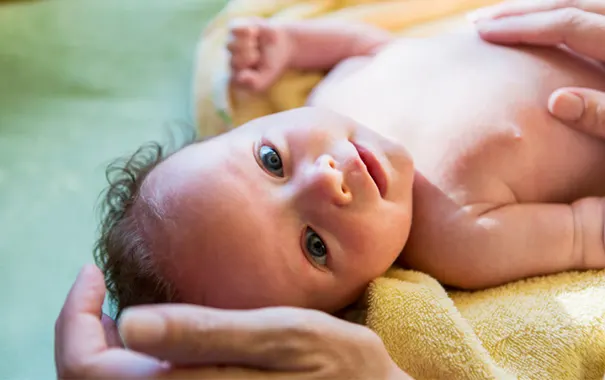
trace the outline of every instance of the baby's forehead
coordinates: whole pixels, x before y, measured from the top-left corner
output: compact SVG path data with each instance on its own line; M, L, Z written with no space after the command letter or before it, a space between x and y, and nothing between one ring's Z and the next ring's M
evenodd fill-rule
M271 212L278 209L270 207L273 203L267 188L266 174L259 166L249 146L242 151L223 149L223 142L217 139L187 147L169 158L151 174L142 192L147 197L162 205L173 219L189 224L226 223L237 224L240 220L247 219L248 224L255 221L271 226L265 219L277 217Z
M281 230L280 219L276 218L263 206L263 199L256 199L246 192L238 191L231 192L219 191L211 195L206 194L182 204L173 220L174 234L168 238L174 241L172 252L166 257L169 261L166 266L167 274L184 298L184 302L194 302L216 307L239 307L238 302L250 302L252 307L259 306L266 302L285 299L291 279L295 278L297 272L291 272L295 267L288 258L300 259L303 255L293 250L298 247L298 240L289 234L284 235Z
M198 142L185 147L168 157L150 172L143 185L141 190L166 192L170 190L175 192L184 185L201 180L208 180L219 175L226 169L234 170L241 167L250 154L243 143L236 144L228 139L218 137L207 141Z

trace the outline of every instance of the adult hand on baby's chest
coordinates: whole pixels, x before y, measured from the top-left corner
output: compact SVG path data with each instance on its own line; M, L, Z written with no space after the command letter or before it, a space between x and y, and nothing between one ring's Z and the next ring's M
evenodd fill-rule
M491 42L510 45L524 44L554 46L563 45L567 48L590 59L605 62L605 1L601 0L580 1L570 0L524 0L520 1L510 1L480 10L469 16L476 24L481 37ZM572 127L599 138L605 138L605 93L585 88L563 88L554 92L550 97L548 106L551 113Z

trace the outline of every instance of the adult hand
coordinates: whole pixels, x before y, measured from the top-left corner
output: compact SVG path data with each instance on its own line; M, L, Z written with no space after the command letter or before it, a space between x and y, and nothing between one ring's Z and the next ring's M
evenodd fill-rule
M98 268L94 266L86 266L80 273L68 296L55 325L55 360L58 378L62 379L73 378L102 378L153 377L164 373L168 367L159 360L120 348L111 346L119 346L119 337L111 320L106 317L102 323L102 307L105 291L103 277ZM103 327L107 327L107 339Z
M122 379L126 378L139 379L208 379L212 380L231 379L253 379L264 378L262 372L249 369L208 367L204 368L182 369L172 368L170 364L149 356L124 349L114 322L106 315L101 316L101 309L105 292L103 277L98 268L94 266L87 266L81 272L71 290L56 323L55 330L55 360L58 379Z
M409 376L399 369L389 356L380 338L367 328L340 320L327 314L311 310L281 307L244 311L231 311L184 305L134 307L123 315L119 330L127 346L134 350L159 358L182 367L206 365L225 365L259 369L267 371L259 378L282 379L383 379L412 380Z
M411 379L392 362L379 338L369 330L316 311L288 308L272 308L250 311L226 311L186 305L161 305L137 307L126 311L121 319L120 332L130 350L119 347L121 343L111 320L101 318L101 309L105 291L102 275L96 266L88 266L83 269L70 292L56 324L55 359L59 378L94 378L231 379L300 379L339 378ZM111 348L108 339L114 342Z
M481 9L468 16L474 22L481 37L487 41L503 44L526 44L548 46L563 46L579 54L596 61L605 62L605 0L516 0ZM573 127L597 137L605 138L605 93L586 88L563 88L554 92L550 97L548 107L552 114Z

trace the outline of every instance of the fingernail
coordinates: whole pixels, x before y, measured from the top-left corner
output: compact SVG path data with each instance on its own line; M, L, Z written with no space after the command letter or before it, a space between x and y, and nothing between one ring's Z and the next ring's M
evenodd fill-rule
M579 95L566 91L562 91L552 96L548 106L550 112L556 117L564 121L578 121L583 115L585 108L584 99Z
M124 343L127 347L131 347L131 345L142 346L156 345L162 341L165 335L166 329L166 323L164 319L156 313L143 310L126 310L122 315L119 322L119 331Z
M486 8L482 9L480 9L467 13L466 16L467 20L468 20L473 23L476 23L481 20L485 19L490 18L490 10Z
M480 16L479 12L475 11L471 12L466 14L466 18L469 22L474 23L475 23L479 20Z

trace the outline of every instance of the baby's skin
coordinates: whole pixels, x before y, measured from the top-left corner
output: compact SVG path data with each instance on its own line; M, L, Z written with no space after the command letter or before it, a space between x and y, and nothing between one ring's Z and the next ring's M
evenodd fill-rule
M447 286L478 290L520 279L564 271L605 268L604 224L605 168L605 144L555 121L547 112L546 103L551 92L560 87L583 86L605 90L605 69L558 49L491 46L469 31L424 39L398 39L371 26L313 21L274 25L265 20L247 19L233 25L230 44L233 85L249 91L266 91L287 68L330 71L309 98L308 107L261 118L221 136L185 148L158 166L147 179L140 193L156 203L173 223L154 241L172 254L161 257L163 274L173 282L183 301L225 308L248 308L275 305L299 306L334 312L355 300L372 279L382 274L394 263L429 274Z

